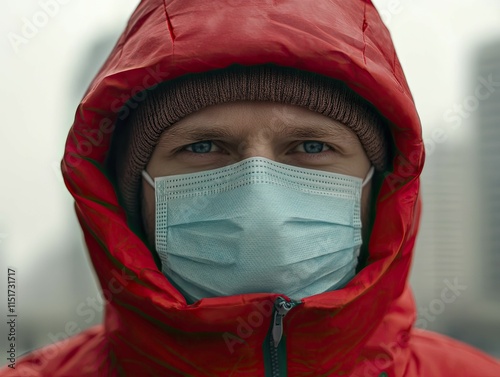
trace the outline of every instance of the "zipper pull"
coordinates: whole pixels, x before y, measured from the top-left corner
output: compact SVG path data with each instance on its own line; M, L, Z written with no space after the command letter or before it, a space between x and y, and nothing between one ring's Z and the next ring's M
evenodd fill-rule
M281 340L283 333L283 319L286 315L293 307L298 304L294 302L290 302L284 301L286 300L279 296L275 302L275 310L273 326L272 331L273 342L275 348L277 348Z

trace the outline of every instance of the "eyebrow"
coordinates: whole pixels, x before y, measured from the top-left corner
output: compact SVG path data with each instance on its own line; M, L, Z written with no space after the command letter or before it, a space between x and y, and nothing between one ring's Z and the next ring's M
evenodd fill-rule
M294 127L289 129L283 130L280 129L277 133L280 135L292 136L298 138L318 138L333 137L337 136L339 132L345 131L341 129L336 129L332 128L328 129L318 125L314 128L310 127Z
M208 128L187 129L183 129L187 127L173 127L165 131L163 135L170 137L175 137L179 136L185 139L194 140L201 140L220 139L229 138L233 135L229 127L223 128L219 128L216 126Z
M308 126L289 126L281 124L276 125L276 129L272 131L276 133L276 135L300 139L311 139L309 140L329 138L336 141L353 142L358 138L352 131L340 127L319 125L318 123L305 122ZM180 125L180 127L173 126L167 129L163 134L159 143L166 146L174 137L180 137L187 141L194 141L230 139L235 137L229 125L215 125L209 128L195 124L199 128L191 129L186 129L186 125Z
M283 136L288 136L300 139L308 139L312 140L317 139L323 139L327 138L334 141L342 141L352 143L358 139L355 133L342 124L338 125L322 125L316 122L302 122L308 125L305 126L293 126L289 127L282 125L278 125L277 134Z

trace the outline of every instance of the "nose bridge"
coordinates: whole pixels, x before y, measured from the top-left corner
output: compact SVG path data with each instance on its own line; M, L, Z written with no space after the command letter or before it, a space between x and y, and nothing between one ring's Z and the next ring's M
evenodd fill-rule
M240 154L240 158L242 159L246 159L252 157L262 157L267 158L272 160L276 160L276 158L275 154L271 148L267 145L258 145L256 146L249 146L247 149L246 147L244 152Z
M268 127L262 127L255 129L255 132L249 132L246 136L238 146L238 150L241 159L244 159L252 157L263 157L271 159L276 161L275 149L273 143L273 135L272 130Z

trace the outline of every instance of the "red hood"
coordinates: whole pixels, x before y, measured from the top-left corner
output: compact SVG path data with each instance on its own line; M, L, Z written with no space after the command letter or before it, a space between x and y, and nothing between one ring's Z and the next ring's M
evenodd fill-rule
M272 320L263 302L277 298L276 294L251 294L202 300L190 306L157 268L148 248L127 226L124 210L119 205L115 191L103 168L116 120L124 114L118 110L133 96L140 103L139 92L161 81L169 80L184 74L223 68L235 63L246 65L270 63L311 71L345 81L352 89L375 105L390 122L395 146L392 172L384 178L376 204L377 215L368 247L370 256L366 267L343 289L306 298L284 319L288 368L298 375L341 375L381 354L394 358L387 345L409 331L415 318L415 308L407 282L420 211L419 177L425 159L418 115L389 34L370 1L305 0L164 0L144 0L138 7L107 61L90 86L77 111L75 121L68 137L62 166L65 181L76 202L76 208L92 261L107 299L105 329L113 361L132 375L143 375L144 371L166 375L199 375L210 376L231 375L236 369L238 376L263 376L263 343Z

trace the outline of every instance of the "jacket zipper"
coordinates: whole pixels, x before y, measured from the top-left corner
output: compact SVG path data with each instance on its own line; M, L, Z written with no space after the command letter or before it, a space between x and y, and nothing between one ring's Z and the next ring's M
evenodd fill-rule
M264 350L267 351L269 366L266 371L266 376L273 377L286 377L286 355L285 344L281 342L284 330L283 323L284 318L292 308L301 303L292 301L288 302L282 297L278 297L274 304L274 311L273 322L265 343L264 346Z

